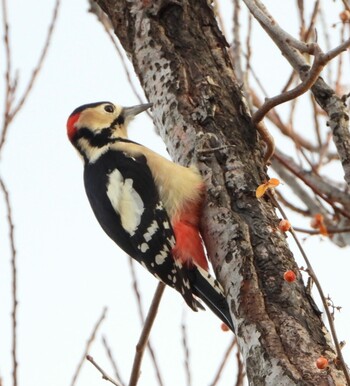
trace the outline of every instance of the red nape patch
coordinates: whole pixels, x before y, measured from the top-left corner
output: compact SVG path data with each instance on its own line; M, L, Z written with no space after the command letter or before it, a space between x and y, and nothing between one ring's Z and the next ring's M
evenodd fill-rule
M172 251L173 255L175 259L179 259L183 264L187 264L190 266L194 263L198 265L205 270L208 271L208 263L205 254L201 238L197 227L187 222L179 221L173 224L173 229L175 234L176 242L175 246Z
M73 115L72 115L68 118L67 123L67 130L68 138L69 138L71 142L77 131L77 129L75 126L75 124L79 118L80 114L78 113Z

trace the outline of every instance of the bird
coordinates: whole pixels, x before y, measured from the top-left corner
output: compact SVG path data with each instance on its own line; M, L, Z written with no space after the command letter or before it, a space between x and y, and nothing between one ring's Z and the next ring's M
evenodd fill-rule
M124 251L144 267L156 278L179 292L189 307L194 311L204 308L202 302L210 309L234 332L234 326L227 301L222 287L213 275L209 273L208 263L199 229L199 223L205 197L205 184L196 166L187 167L174 163L150 149L128 138L127 127L131 120L138 114L152 107L151 103L125 107L106 101L81 105L71 113L67 121L67 136L83 160L84 166L84 183L86 194L95 217L106 234Z

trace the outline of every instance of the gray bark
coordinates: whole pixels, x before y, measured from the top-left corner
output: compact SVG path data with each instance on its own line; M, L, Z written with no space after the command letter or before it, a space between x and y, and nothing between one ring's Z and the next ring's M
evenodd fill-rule
M271 203L266 197L259 200L255 199L255 189L267 178L262 163L262 145L252 124L227 51L227 44L218 27L212 11L205 0L162 1L158 0L98 0L97 2L108 15L116 33L132 62L149 101L154 103L153 113L155 125L166 144L172 158L182 164L196 163L207 183L207 199L202 222L202 234L216 274L226 291L250 385L345 385L343 374L332 363L327 372L316 369L315 362L320 355L335 358L334 349L328 339L318 311L306 291L284 234L276 230L278 219ZM283 272L291 269L297 273L297 281L291 285L283 280Z

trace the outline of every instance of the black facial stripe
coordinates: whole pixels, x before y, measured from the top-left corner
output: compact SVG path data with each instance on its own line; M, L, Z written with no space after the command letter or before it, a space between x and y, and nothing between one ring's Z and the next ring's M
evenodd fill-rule
M125 119L123 115L123 111L121 111L120 115L112 122L111 127L114 127L116 125L120 125L124 124L125 120Z
M98 134L94 134L92 131L87 128L84 127L79 129L74 139L76 141L80 140L79 139L79 138L83 138L87 139L92 147L96 147L100 148L106 145L107 144L112 142L110 138L112 132L111 128L105 128L101 130Z
M71 114L71 116L81 112L89 108L93 108L103 104L112 104L112 103L107 101L103 101L101 102L97 102L83 105L75 109Z
M89 141L89 143L92 147L96 147L100 148L104 146L109 143L121 142L138 144L137 142L124 138L110 138L111 135L113 131L111 128L104 128L100 133L96 134L95 134L90 130L87 128L83 128L79 129L74 138L74 142L78 142L79 138L84 138Z

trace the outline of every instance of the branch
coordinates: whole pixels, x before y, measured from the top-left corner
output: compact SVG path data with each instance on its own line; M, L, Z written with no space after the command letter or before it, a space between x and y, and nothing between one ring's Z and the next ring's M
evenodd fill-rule
M6 63L5 78L5 85L6 89L5 94L5 114L2 133L6 127L8 123L8 115L9 113L13 95L13 88L11 83L12 61L11 48L9 34L9 26L7 14L7 4L6 0L2 0L2 6L3 22L4 34L5 56Z
M87 356L89 351L92 344L95 339L97 332L106 316L107 310L106 306L102 312L101 316L100 317L97 321L94 327L86 344L86 346L83 354L81 359L78 364L77 368L71 382L71 386L74 386L76 382L81 369L85 359Z
M245 378L244 365L241 357L239 349L236 354L237 363L238 371L237 377L236 384L235 386L243 386L244 376Z
M107 342L107 340L103 335L102 337L102 341L103 345L105 348L106 352L114 371L115 376L116 380L117 378L121 384L124 385L124 382L120 379L122 379L115 360L114 359L112 352Z
M136 299L137 306L139 314L141 325L144 325L145 320L143 311L142 302L137 280L136 273L134 267L134 263L133 259L129 256L129 262L131 273L133 285L133 288ZM154 367L159 385L163 386L163 382L158 362L156 358L155 352L152 345L150 340L148 340L147 344Z
M125 72L125 74L133 92L140 103L145 103L144 100L139 93L133 82L132 77L126 62L123 54L111 31L113 31L113 27L109 19L98 4L93 0L89 0L90 7L89 12L94 14L102 25L108 37L112 43L119 57L121 63ZM147 115L152 119L152 115L150 111L146 110Z
M315 146L309 141L295 132L290 124L286 124L284 123L275 109L270 109L272 110L268 111L266 117L280 130L282 134L288 137L293 141L310 151L317 151L318 147ZM258 96L253 89L250 89L249 92L252 99L253 105L259 109L261 108L262 104Z
M0 182L1 190L3 191L7 213L7 218L9 229L9 235L11 251L11 257L12 279L12 314L11 312L12 320L12 364L13 368L12 372L13 378L13 386L17 386L17 370L18 366L17 351L17 308L18 304L17 289L17 272L16 251L14 237L14 227L12 215L12 210L11 206L9 193L3 180L0 177Z
M53 32L56 25L57 18L60 5L60 0L56 0L51 21L48 30L45 42L40 56L38 62L36 66L32 72L32 75L24 92L16 107L12 111L10 117L10 122L22 107L31 91L38 74L40 71L47 54L51 41Z
M185 324L184 320L181 325L182 339L182 344L185 357L185 361L184 362L185 366L186 378L186 384L187 386L191 386L192 382L191 378L190 361L190 354L187 336L186 324Z
M345 174L344 177L347 183L350 184L350 138L348 114L344 103L326 83L319 77L312 87L312 91L318 103L327 113L330 118L329 125L332 129L334 142L340 157ZM280 49L284 56L299 74L303 81L305 74L305 68L310 67L301 53L311 53L316 44L306 44L299 41L283 30L268 12L265 6L258 0L243 0L251 12L275 43ZM339 46L325 54L324 55L325 61L330 60L344 50L349 47L350 41L349 39Z
M113 380L110 376L108 376L105 372L95 361L92 356L88 355L86 355L86 359L94 365L97 370L101 373L103 379L108 381L112 383L113 385L118 386L123 386L121 382Z
M215 376L213 381L211 382L210 386L216 386L218 383L224 368L233 349L237 343L237 339L238 338L234 337L224 354L222 361Z
M45 43L37 64L32 73L31 77L23 94L16 106L13 107L13 101L15 94L17 83L17 79L11 80L11 55L9 39L9 28L7 19L6 4L6 0L3 0L3 12L5 35L4 34L6 57L6 73L5 77L6 81L5 114L4 120L1 132L0 143L0 151L1 151L6 140L9 125L13 119L23 106L29 95L32 89L36 79L41 69L50 45L52 36L57 19L60 4L60 0L56 0L52 18L48 30Z
M316 52L315 53L315 58L312 66L309 72L307 68L307 73L301 76L305 79L300 84L293 89L280 94L276 96L271 98L267 98L262 106L254 114L252 118L253 123L256 124L262 120L268 112L276 106L296 98L303 94L311 88L318 78L324 67L333 56L338 50L331 50L335 52L323 54L317 44L312 51Z
M129 386L136 386L140 375L140 369L143 356L149 337L158 309L161 299L163 293L165 288L165 283L159 282L146 318L144 326L137 345L136 347L136 351L132 370L129 383Z
M297 227L293 227L294 231L311 235L319 235L321 234L320 230L310 229L305 229ZM342 229L334 228L335 229L327 227L327 233L329 234L348 233L350 232L350 227L346 228L340 228Z
M321 178L316 182L314 178L311 174L304 171L297 167L297 165L290 159L282 155L283 154L279 152L274 155L275 159L288 169L292 173L296 176L312 189L315 194L316 194L326 202L333 207L335 213L341 213L345 217L350 218L350 213L346 210L336 205L330 197L324 191L324 187L323 189L318 186L318 182L320 183ZM342 194L344 202L348 201L345 194ZM336 192L338 189L333 188ZM339 195L338 201L341 197Z

